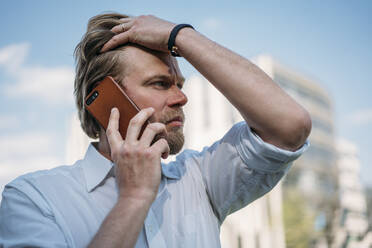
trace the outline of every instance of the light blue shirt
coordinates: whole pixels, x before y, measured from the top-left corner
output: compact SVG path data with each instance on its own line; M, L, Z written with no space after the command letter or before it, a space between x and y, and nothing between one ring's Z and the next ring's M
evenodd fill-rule
M272 189L289 169L291 162L300 156L309 146L308 140L299 150L293 152L281 149L265 142L250 130L245 123L241 122L233 126L223 138L200 152L186 150L176 157L176 161L162 165L162 178L157 197L150 208L137 242L136 247L164 248L187 247L220 248L220 226L227 215L242 208ZM40 171L24 175L9 183L4 189L0 212L0 247L86 247L97 232L104 219L117 201L118 193L116 185L113 164L97 152L93 145L90 145L84 158L71 166L62 166L49 170Z

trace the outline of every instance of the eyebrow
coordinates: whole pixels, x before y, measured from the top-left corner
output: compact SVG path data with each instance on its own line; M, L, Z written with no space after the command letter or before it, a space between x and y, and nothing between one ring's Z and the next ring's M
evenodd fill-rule
M144 83L142 84L145 84L152 80L157 79L168 81L172 81L172 77L168 75L164 74L155 74L157 75L153 75L144 80ZM185 78L182 76L178 78L177 83L181 83L183 85L185 81Z

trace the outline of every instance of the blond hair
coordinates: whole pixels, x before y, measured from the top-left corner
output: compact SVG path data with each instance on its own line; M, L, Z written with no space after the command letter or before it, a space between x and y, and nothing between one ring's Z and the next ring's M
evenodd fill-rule
M115 26L120 24L120 18L124 18L129 16L116 13L108 13L95 16L89 20L87 30L82 39L76 47L74 54L76 62L76 75L74 85L74 94L82 129L91 138L96 139L99 135L101 128L97 121L94 118L85 108L84 103L85 98L93 89L96 83L102 80L107 76L112 76L117 82L121 82L123 77L123 63L119 62L120 54L124 47L120 47L104 53L99 53L104 44L116 34L110 30Z

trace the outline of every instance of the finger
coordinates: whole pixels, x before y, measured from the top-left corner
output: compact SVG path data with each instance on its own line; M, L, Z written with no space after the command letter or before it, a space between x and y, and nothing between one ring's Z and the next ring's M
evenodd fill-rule
M123 32L125 33L121 33L114 36L102 47L101 52L102 53L112 49L120 45L128 43L129 37L129 36L128 32Z
M124 24L133 23L133 19L128 17L129 18L122 18L120 19L120 23Z
M158 122L156 123L152 123L147 126L142 135L140 138L140 143L145 147L149 147L157 134L159 134L163 133L165 136L166 132L166 128L164 124L162 123L158 123Z
M125 23L129 22L133 20L131 17L127 17L119 19L121 23Z
M170 150L168 143L164 138L162 138L155 142L150 148L152 151L160 155L164 159L168 157Z
M122 33L130 29L131 25L131 23L122 23L120 24L115 26L110 30L113 32L119 34L117 33Z
M154 108L145 108L147 109L143 109L132 118L129 123L127 131L125 141L134 143L138 141L138 138L141 131L142 127L149 118L154 112Z
M106 130L106 134L111 150L118 148L123 140L120 134L119 129L119 122L120 114L117 108L112 108L110 115L108 126Z

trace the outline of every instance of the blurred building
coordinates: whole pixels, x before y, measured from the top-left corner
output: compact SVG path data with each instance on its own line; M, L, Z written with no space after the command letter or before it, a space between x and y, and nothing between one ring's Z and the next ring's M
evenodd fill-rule
M360 166L357 147L352 143L346 140L341 140L337 141L338 159L337 165L338 167L339 195L340 207L338 210L337 218L335 218L335 241L333 245L334 248L340 247L349 248L365 248L372 247L372 232L368 232L367 205L366 200L360 180Z
M333 220L332 209L335 205L337 198L336 189L337 191L336 168L336 155L334 147L334 133L333 110L329 94L313 80L311 80L300 74L283 66L268 56L259 56L253 60L263 70L285 91L306 109L310 113L312 120L312 130L309 138L311 145L306 153L293 163L294 165L284 181L284 192L288 188L294 188L299 190L306 200L310 210L316 217L314 224L315 231L320 232L322 237L313 237L314 240L327 240L328 244L331 237L331 232L329 223Z

